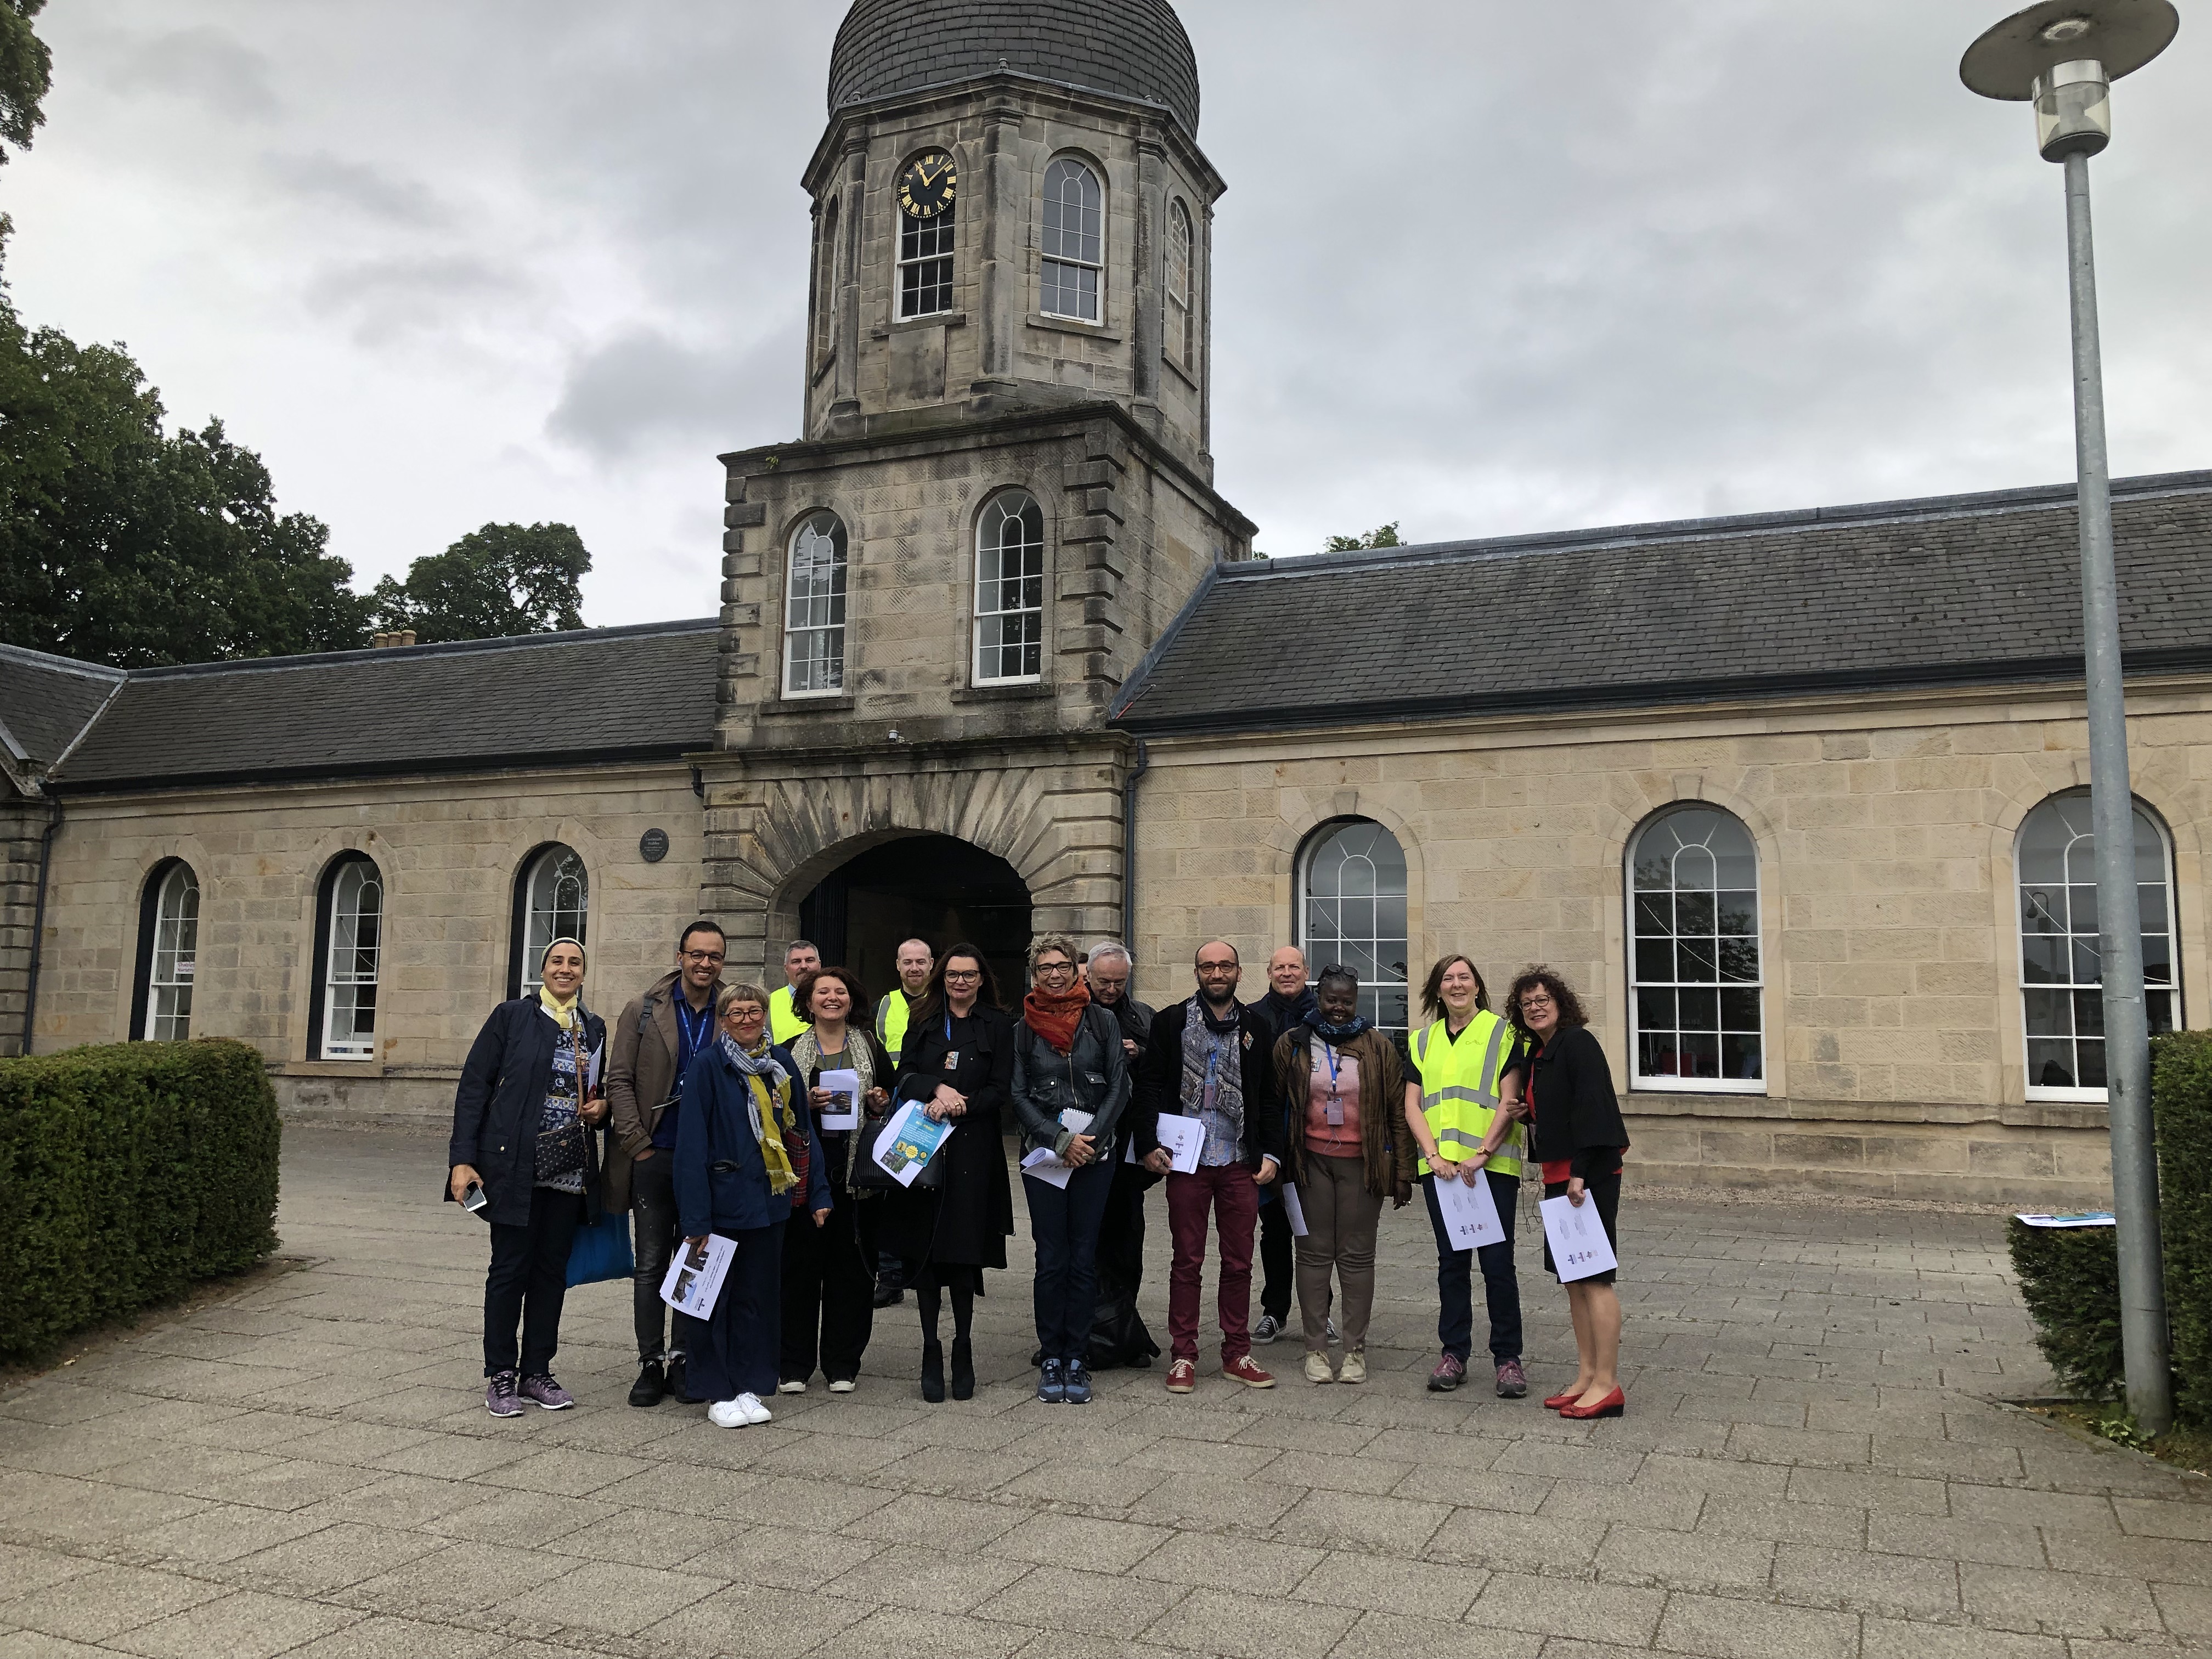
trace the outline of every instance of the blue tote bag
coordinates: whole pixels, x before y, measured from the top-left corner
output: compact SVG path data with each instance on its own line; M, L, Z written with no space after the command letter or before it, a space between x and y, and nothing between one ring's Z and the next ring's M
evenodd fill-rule
M566 1267L566 1285L571 1288L592 1283L634 1278L635 1267L628 1216L625 1212L603 1212L596 1221L577 1226Z

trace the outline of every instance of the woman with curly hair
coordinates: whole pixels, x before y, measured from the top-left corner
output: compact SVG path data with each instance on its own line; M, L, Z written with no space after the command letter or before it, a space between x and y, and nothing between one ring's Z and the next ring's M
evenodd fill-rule
M1505 1017L1528 1040L1523 1098L1533 1121L1533 1155L1541 1162L1546 1199L1565 1196L1577 1207L1593 1202L1609 1244L1618 1252L1616 1224L1624 1153L1629 1143L1604 1052L1591 1032L1579 1000L1560 975L1547 967L1533 964L1515 979L1505 1000ZM1622 1416L1626 1400L1617 1375L1621 1316L1612 1269L1567 1284L1579 1365L1574 1384L1543 1402L1567 1419ZM1547 1242L1545 1267L1558 1273Z

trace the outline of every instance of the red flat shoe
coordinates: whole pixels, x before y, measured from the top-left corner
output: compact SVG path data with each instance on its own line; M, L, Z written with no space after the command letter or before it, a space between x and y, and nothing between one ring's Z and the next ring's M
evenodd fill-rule
M1541 1402L1547 1409L1557 1411L1566 1406L1573 1404L1580 1396L1581 1390L1572 1390L1547 1397Z
M1571 1404L1560 1408L1559 1414L1562 1419L1577 1420L1602 1418L1618 1418L1625 1415L1625 1394L1619 1386L1595 1403L1587 1406Z

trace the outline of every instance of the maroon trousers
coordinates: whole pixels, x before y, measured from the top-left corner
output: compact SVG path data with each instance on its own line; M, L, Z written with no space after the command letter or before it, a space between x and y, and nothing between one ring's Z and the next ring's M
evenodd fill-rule
M1213 1211L1222 1257L1218 1300L1222 1362L1225 1368L1249 1352L1249 1322L1254 1243L1258 1211L1258 1188L1251 1172L1240 1162L1186 1173L1171 1173L1165 1180L1173 1255L1170 1281L1169 1323L1172 1358L1195 1360L1202 1274L1209 1211Z

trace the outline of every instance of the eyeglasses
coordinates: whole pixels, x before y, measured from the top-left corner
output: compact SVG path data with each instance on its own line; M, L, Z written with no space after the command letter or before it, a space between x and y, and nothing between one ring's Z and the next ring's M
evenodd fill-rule
M725 1018L734 1022L766 1018L766 1010L757 1003L732 1004L725 1012Z
M944 976L947 981L972 982L980 981L983 975L980 970L948 970Z
M688 963L708 964L720 964L725 961L725 954L719 952L684 951L682 958Z
M1239 964L1232 961L1218 961L1214 962L1200 962L1196 966L1198 973L1227 973L1236 969Z
M1519 1000L1522 1008L1553 1006L1553 1000L1548 994L1538 991L1524 992Z
M1066 962L1037 963L1035 971L1038 976L1073 975L1076 970L1073 964Z

